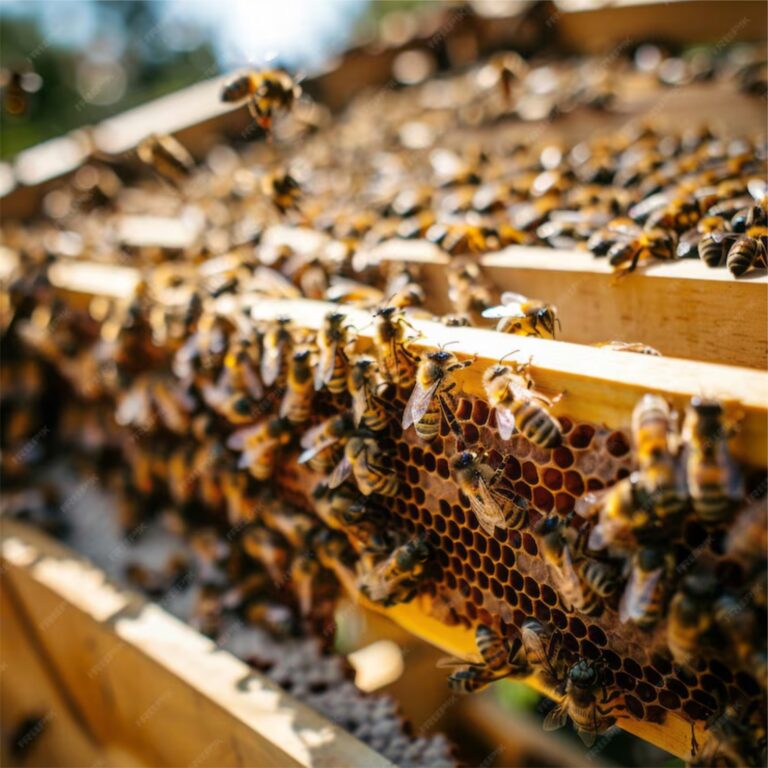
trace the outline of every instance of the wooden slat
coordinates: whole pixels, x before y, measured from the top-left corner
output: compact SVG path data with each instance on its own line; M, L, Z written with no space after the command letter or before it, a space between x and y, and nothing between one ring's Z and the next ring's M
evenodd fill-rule
M151 765L242 766L339 766L343 765L390 766L389 762L247 666L159 608L109 584L103 572L78 555L26 526L3 520L0 544L4 573L39 630L36 637L92 734L102 743L130 749Z

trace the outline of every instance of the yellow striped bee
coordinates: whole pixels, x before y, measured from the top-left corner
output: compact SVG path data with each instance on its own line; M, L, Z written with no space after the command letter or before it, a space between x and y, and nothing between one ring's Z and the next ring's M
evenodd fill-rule
M717 400L694 397L687 411L683 431L683 437L686 445L684 458L689 492L695 514L704 525L717 526L728 521L735 508L743 500L744 488L741 473L728 448L728 433L724 424L723 405Z
M301 188L298 182L285 170L271 172L262 177L261 186L263 194L268 197L277 210L283 215L289 210L298 209L298 201L301 196Z
M315 389L320 391L325 385L332 394L342 394L346 389L348 361L346 349L354 340L350 333L352 326L343 324L347 316L339 312L331 312L326 315L323 325L317 335L317 344L319 353L314 382Z
M244 428L236 431L227 439L227 447L242 453L238 464L239 468L247 468L254 478L261 481L269 479L274 471L278 450L289 443L292 437L292 425L285 419L278 417L272 417L263 420L251 427Z
M420 360L416 376L416 382L403 413L402 426L404 431L414 424L418 436L423 440L432 441L439 436L441 414L444 415L450 427L458 437L462 439L461 431L454 413L445 397L455 388L456 383L453 379L456 372L472 364L474 360L459 361L454 354L443 349L428 353Z
M260 365L261 378L264 384L268 387L281 382L286 376L289 357L293 347L293 337L291 329L292 321L286 317L280 317L270 326L263 338L263 350Z
M426 573L430 554L430 548L425 538L416 536L397 548L383 561L369 568L363 567L358 569L358 587L364 596L375 602L385 605L408 602L415 596L419 583Z
M287 419L291 424L300 425L306 422L310 417L314 392L313 383L313 351L311 347L305 345L295 347L288 370L286 390L280 405L280 416Z
M412 369L418 359L408 351L408 344L417 337L409 337L408 333L409 329L416 331L408 321L402 309L392 306L388 306L378 310L375 314L373 342L382 367L382 372L387 380L398 385L405 386L412 378Z
M451 466L461 491L467 499L480 525L489 535L493 535L495 528L518 529L524 525L527 520L527 500L513 493L504 494L495 487L502 473L503 465L494 470L475 453L470 451L464 451L452 460Z
M554 339L556 334L556 326L560 329L560 322L557 313L557 308L536 299L531 299L520 294L509 292L504 292L501 297L501 304L495 307L491 307L481 312L483 317L493 319L499 319L496 330L503 333Z
M546 626L534 618L527 618L521 626L521 636L526 662L530 670L550 688L556 688L562 676L561 669L562 663L561 650L562 635L558 630L554 630L551 625Z
M495 409L497 426L502 440L509 440L517 429L535 445L550 449L558 447L562 441L562 430L558 421L546 410L556 402L533 389L533 381L529 374L530 363L524 364L503 365L499 363L488 368L483 377L483 383L490 405Z
M227 84L222 91L221 100L228 103L242 102L247 99L249 109L258 124L267 132L271 132L273 116L279 112L289 111L301 94L301 89L297 82L284 70L276 70L252 71Z
M377 362L374 358L366 355L358 355L351 363L347 382L352 401L353 415L356 426L369 429L376 432L385 429L389 422L389 413L381 396L388 386L381 378Z
M630 621L646 631L654 627L664 615L671 578L674 574L675 562L671 552L660 547L646 546L636 551L632 559L630 573L624 593L620 602L619 612L620 620L625 623Z
M692 573L683 578L670 604L667 619L667 645L674 661L677 665L686 669L692 669L702 653L703 638L710 632L714 624L713 606L717 593L717 582L709 573Z
M768 226L751 226L746 230L745 234L738 238L729 249L726 259L726 266L735 277L740 277L755 266L768 266Z
M288 576L291 554L289 546L282 537L265 527L258 525L249 525L242 531L240 541L244 552L253 559L258 561L263 565L273 582L279 586L286 583Z
M398 492L399 482L397 476L391 468L386 465L383 453L376 439L372 433L358 433L348 439L344 447L343 457L329 478L328 485L331 489L338 487L352 474L361 493L366 496L376 493L386 496L393 496Z
M481 690L491 683L507 677L526 677L531 671L526 658L522 642L519 638L511 640L498 634L485 624L478 624L475 633L475 640L480 657L479 661L469 662L459 659L444 659L438 662L438 667L458 667L448 678L449 687L453 690L462 693L471 693Z
M164 179L177 186L184 180L189 177L194 167L194 160L185 147L176 139L169 135L151 134L141 141L137 148L137 153L140 160L151 168Z
M344 412L328 418L316 426L307 431L302 437L300 443L303 450L298 459L299 464L307 463L315 471L321 473L330 473L342 458L344 444L355 428L354 421L351 412Z
M561 702L548 712L543 724L545 731L555 730L565 725L569 716L572 721L574 728L585 746L592 747L599 736L611 727L616 721L616 714L624 709L623 705L615 703L615 699L622 694L617 690L607 693L603 684L602 667L601 663L582 658L569 668L565 680L564 696Z
M264 393L263 387L256 373L248 343L244 341L236 340L230 346L224 359L221 373L215 385L205 384L201 387L203 398L209 407L235 425L242 425L253 421L258 412L258 404Z

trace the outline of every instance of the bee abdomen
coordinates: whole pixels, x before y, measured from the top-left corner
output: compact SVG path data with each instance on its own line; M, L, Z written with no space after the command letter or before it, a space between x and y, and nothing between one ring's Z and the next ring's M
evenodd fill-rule
M546 448L556 448L562 443L562 434L560 426L556 419L544 409L532 403L522 403L516 408L512 407L518 429L529 440L535 445Z
M329 391L333 394L343 394L347 389L347 366L345 357L341 354L337 353L335 358L333 372L326 386Z
M724 251L724 246L723 242L719 242L714 239L711 234L704 234L699 242L698 247L699 257L710 267L717 267L721 265L723 261Z
M375 432L384 430L387 426L389 421L388 414L381 408L371 408L366 410L362 420L366 427Z
M747 272L755 263L759 249L757 240L750 238L743 238L736 242L731 248L728 253L726 263L729 270L735 276L740 276Z
M421 419L414 425L417 434L423 440L429 442L437 438L439 434L441 416L439 404L434 402Z

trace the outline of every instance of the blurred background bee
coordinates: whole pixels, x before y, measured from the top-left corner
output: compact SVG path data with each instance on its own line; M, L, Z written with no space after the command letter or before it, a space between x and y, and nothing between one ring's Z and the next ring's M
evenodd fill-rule
M280 387L286 378L289 357L293 348L294 341L292 331L292 321L286 317L281 317L270 325L263 338L263 349L260 364L260 372L263 383L268 387L277 383Z
M307 464L315 471L321 473L330 473L339 462L342 456L344 444L355 428L354 421L351 412L346 411L338 415L331 416L302 435L300 443L303 450L298 459L299 464Z
M408 350L408 344L420 335L408 321L403 310L394 306L387 306L376 311L374 315L374 330L373 341L385 378L398 385L405 386L412 380L412 370L418 358ZM414 331L413 335L409 336L409 331Z
M328 486L332 489L338 487L352 474L361 493L366 496L376 493L386 496L394 496L397 492L399 485L399 481L396 474L385 462L385 456L373 434L369 432L370 436L363 434L356 434L346 442L341 460L332 473L328 481Z
M298 202L301 196L301 187L294 177L284 170L278 170L264 175L261 180L262 193L269 199L277 210L283 215L290 210L298 210Z
M357 427L369 429L375 432L381 431L389 425L390 413L382 395L388 388L388 384L381 377L378 364L374 358L367 355L359 355L352 360L348 376L348 390L351 396L354 420Z
M236 431L228 439L226 445L232 450L241 452L238 467L247 468L256 480L264 481L269 479L274 471L278 450L290 442L293 434L293 427L287 420L279 417L271 417L262 420L252 427L247 427Z
M222 91L221 100L227 103L239 103L247 100L249 110L259 126L269 135L272 129L273 119L276 114L291 111L295 101L301 96L301 86L286 71L279 69L252 71L236 79L225 86Z
M136 151L140 160L155 171L162 178L178 188L180 184L190 176L194 168L194 159L188 151L177 139L169 135L151 134L140 142Z
M620 602L619 615L622 622L632 622L642 629L647 630L652 629L663 616L673 579L675 568L675 561L671 551L660 547L645 546L636 551L631 560L630 571L626 587Z
M420 581L426 573L431 551L425 538L416 537L399 546L383 561L368 569L363 567L358 569L358 587L364 596L386 606L410 601L415 595Z
M339 312L331 312L326 315L322 326L317 336L318 360L315 372L314 384L316 391L326 387L332 394L341 394L345 392L347 384L348 362L347 350L354 341L354 336L351 332L352 326L344 323L347 316Z
M505 494L496 487L503 471L503 464L495 470L481 459L479 455L470 451L464 451L452 460L451 465L454 475L461 491L467 499L480 525L489 535L493 535L496 527L513 530L522 527L527 520L527 500L514 493Z
M420 359L416 375L416 382L404 410L402 424L403 431L414 425L418 436L428 442L434 440L439 434L441 414L445 416L446 420L454 433L461 440L463 436L452 408L445 397L457 386L454 377L455 373L471 365L474 360L459 361L454 354L443 349L428 353Z
M306 422L310 417L314 392L313 381L313 370L314 352L313 348L307 345L299 345L294 349L289 366L286 383L286 390L280 403L280 415L294 425L300 425Z
M562 443L562 429L556 418L551 415L547 409L556 403L533 388L533 381L529 374L530 364L519 364L505 365L501 363L488 367L483 377L483 384L490 404L495 410L497 428L502 439L509 440L517 429L534 444L546 448L555 448Z
M536 299L531 299L520 294L510 292L506 292L501 295L501 305L483 310L482 317L499 320L495 330L504 333L554 339L556 334L556 327L560 329L560 322L557 316L557 308Z
M676 665L688 671L694 670L698 661L708 645L707 637L714 627L714 603L718 589L717 582L711 574L705 572L689 574L682 579L675 594L671 600L667 617L667 631L666 636L667 646Z

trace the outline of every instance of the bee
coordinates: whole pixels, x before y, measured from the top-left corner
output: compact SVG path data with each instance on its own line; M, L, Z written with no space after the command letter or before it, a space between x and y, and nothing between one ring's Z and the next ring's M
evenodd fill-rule
M389 296L388 305L402 309L408 307L418 307L423 305L425 301L424 290L414 274L413 269L405 265L401 265L388 277L385 293Z
M274 472L278 450L288 444L292 437L292 425L285 419L278 417L272 417L263 420L251 427L247 427L236 431L229 437L226 444L229 449L242 452L238 464L239 468L247 468L256 480L263 481L268 480Z
M702 750L689 764L690 768L708 768L715 766L726 768L738 768L738 766L757 766L765 763L765 745L766 737L764 721L759 711L755 711L755 706L748 706L740 702L728 704L712 715L707 725L710 735ZM755 715L763 722L755 722Z
M221 101L228 103L242 102L247 99L250 112L260 127L268 133L272 130L273 117L276 113L289 111L301 94L301 86L286 72L279 69L274 70L252 71L234 80L222 89Z
M558 420L549 413L547 408L553 406L555 402L533 389L533 381L529 374L530 364L521 364L505 365L501 363L488 367L483 377L483 384L490 404L495 410L497 427L502 440L509 440L517 429L532 443L541 447L551 449L558 447L562 442L562 429Z
M670 581L674 573L675 562L671 553L663 548L646 546L641 548L633 555L629 579L620 603L619 612L620 620L625 623L631 621L644 630L651 630L664 615Z
M526 677L530 671L521 640L517 638L511 640L498 634L485 624L478 624L475 633L475 641L480 657L479 661L469 662L458 659L444 659L438 662L438 667L459 667L448 678L449 687L456 692L471 693L481 690L494 681L509 677Z
M373 342L382 366L382 371L386 379L393 383L403 385L407 383L411 376L411 370L415 363L417 358L408 351L408 345L415 337L408 337L408 329L415 330L412 325L408 322L402 309L392 306L388 306L375 311Z
M617 271L624 273L633 272L641 259L646 260L653 258L661 260L672 260L676 258L676 238L670 231L658 228L643 230L637 227L627 229L623 237L611 246L606 254L610 265ZM623 266L629 261L629 266Z
M382 303L385 297L384 293L378 289L360 282L344 278L335 278L326 290L323 299L329 302L355 306L364 309L372 309Z
M748 575L756 573L762 576L768 557L768 533L766 501L764 498L744 508L736 517L729 529L725 544L725 554L731 559L741 564Z
M151 134L141 141L137 148L137 153L140 160L150 167L164 179L176 186L189 177L194 167L194 160L186 148L176 139L169 135Z
M683 431L683 438L686 444L684 459L689 493L695 514L705 526L718 526L728 521L735 507L743 498L744 492L743 479L736 463L731 456L727 442L729 436L724 424L723 405L717 400L694 397L687 411Z
M449 269L448 274L448 297L452 304L455 313L462 315L469 315L473 313L479 313L491 307L493 303L491 290L484 279L477 264L471 261L466 261Z
M302 344L294 349L287 375L287 387L280 405L280 416L295 425L300 425L306 422L310 417L314 392L313 385L313 357L312 348Z
M553 630L551 626L545 626L535 618L527 618L521 626L521 637L526 662L531 672L543 681L549 688L555 688L562 676L561 671L561 664L562 636L559 630Z
M303 450L298 459L299 464L307 463L313 471L325 474L331 472L336 466L342 457L344 444L355 428L353 417L349 411L341 414L332 416L309 430L301 437L300 444Z
M639 342L607 341L609 342L600 342L595 344L596 347L606 349L610 351L615 351L628 352L656 356L660 356L663 354L654 348Z
M324 323L317 336L317 344L319 352L318 362L315 372L314 385L316 390L320 390L325 385L332 394L342 394L346 389L348 361L346 349L353 341L349 333L351 326L343 324L346 317L343 313L331 312L326 315Z
M622 693L617 690L607 693L603 681L602 663L582 658L569 668L564 683L564 699L548 713L543 724L545 731L555 730L565 725L568 717L572 720L574 728L585 746L592 747L599 736L611 727L616 722L616 714L625 708L614 700ZM602 689L602 696L598 695Z
M482 313L482 317L494 319L500 318L495 330L504 333L554 339L556 334L556 327L560 329L560 322L557 313L557 308L536 299L530 299L518 293L504 292L501 297L501 305L485 309Z
M348 390L351 396L355 426L369 429L375 432L381 431L387 427L390 415L381 396L388 386L381 378L376 360L368 355L360 355L355 358L351 364L348 376Z
M349 438L344 447L343 457L329 478L328 485L331 489L338 487L352 474L361 493L366 496L376 493L386 496L393 496L398 492L399 482L397 476L385 463L383 453L372 433L358 433L354 436Z
M288 172L282 170L267 174L262 177L261 184L263 194L269 198L274 206L281 214L285 214L288 210L298 209L298 201L301 195L301 188L299 184Z
M768 226L754 226L747 229L745 234L741 237L730 247L726 259L726 265L731 273L736 277L740 277L755 266L766 266L768 262Z
M494 470L475 453L470 451L464 451L452 460L451 466L460 490L466 497L481 527L492 536L496 527L515 530L523 526L527 519L527 500L515 494L506 495L495 488L503 470L503 465Z
M721 247L715 247L715 240L710 235L729 231L730 226L726 219L720 216L706 216L699 220L695 227L681 235L676 251L678 258L699 257L710 266L719 266L722 260Z
M369 599L387 606L395 604L408 602L415 596L420 582L426 574L431 551L426 539L422 537L414 537L398 547L384 560L371 568L360 568L358 574L358 587L362 594Z
M270 327L264 336L263 343L263 352L260 363L260 372L263 383L268 387L280 382L285 376L287 372L287 363L294 344L290 318L280 317Z
M439 433L441 413L444 415L450 427L458 437L462 439L461 431L456 418L450 406L446 401L446 396L455 388L456 383L453 379L456 372L465 368L472 364L474 360L459 361L454 354L442 348L435 352L428 353L420 360L416 375L416 382L405 408L402 421L403 431L414 425L418 436L423 440L428 442L437 438Z
M764 638L764 622L760 621L754 606L749 604L749 597L746 601L743 595L735 595L731 593L726 593L717 598L714 605L714 618L719 632L728 640L728 647L737 663L754 675L756 679L765 683L766 679L766 654Z
M259 403L264 394L264 389L256 373L251 354L248 348L248 343L236 341L224 357L222 371L215 385L205 384L201 387L203 398L208 406L233 424L240 425L252 422L259 413Z
M667 645L675 663L685 669L692 669L701 652L704 639L714 626L713 604L716 596L717 584L713 577L706 573L693 573L684 577L670 603L667 620Z
M272 580L279 587L287 582L291 556L290 548L287 543L281 536L267 528L257 525L249 525L242 531L240 540L243 551L251 558L260 562L264 567Z
M574 555L572 551L573 538L569 541L567 520L554 515L543 519L533 528L540 545L540 549L564 606L568 610L575 608L589 612L586 608L595 609L597 601L593 598L591 602L587 599L596 597L585 593L581 580L574 564Z

